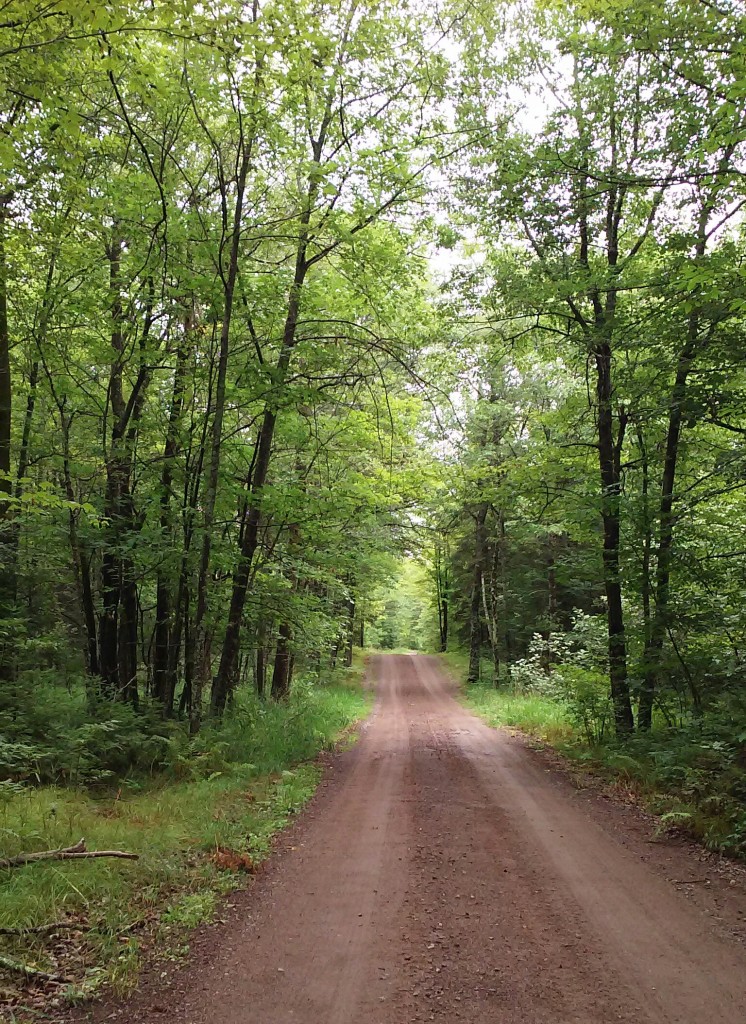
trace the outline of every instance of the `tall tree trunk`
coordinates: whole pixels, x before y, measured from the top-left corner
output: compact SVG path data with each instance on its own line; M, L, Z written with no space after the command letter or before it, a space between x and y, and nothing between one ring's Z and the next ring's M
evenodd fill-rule
M257 646L255 665L255 684L257 693L259 697L263 697L266 689L266 677L267 655L266 649L263 645Z
M292 678L293 661L290 648L291 638L291 628L287 622L283 622L279 627L271 687L271 694L274 700L283 700L289 695Z
M448 565L448 551L446 543L442 548L440 542L436 542L435 549L435 563L436 595L439 631L439 648L441 652L446 652L448 644L448 612L449 592Z
M481 582L483 611L491 650L493 658L493 682L496 687L499 681L500 669L500 663L499 646L497 626L498 626L492 579L490 579L490 595L488 599L486 574L483 570Z
M345 651L345 667L352 667L353 657L354 631L356 602L354 597L350 597L347 602L348 616Z
M126 401L123 390L123 365L125 358L125 344L121 262L125 244L115 228L108 248L112 362L109 375L108 402L112 420L106 467L106 486L105 509L108 524L102 561L102 591L103 605L99 628L99 660L103 692L110 697L117 697L137 706L137 616L138 600L134 569L131 558L124 553L138 528L131 488L134 449L150 373L146 350L153 319L154 294L152 278L148 282L148 295L143 326L139 341L140 359L137 378Z
M0 647L0 682L12 679L14 674L14 661L11 619L15 611L17 592L17 572L15 552L15 532L13 528L10 500L12 492L11 473L11 437L12 391L10 360L10 343L7 296L8 282L8 270L5 249L5 236L10 196L0 197L0 619L3 643Z
M499 685L502 673L502 661L504 653L502 638L505 626L501 628L505 615L505 603L503 599L501 569L503 559L502 552L503 539L500 528L504 521L503 512L498 511L498 531L493 547L493 555L490 570L490 598L492 622L492 635L491 640L493 652L494 678L495 687Z
M179 715L189 714L190 732L194 731L192 727L193 691L196 655L195 648L194 632L191 617L191 591L187 584L184 593L184 609L183 613L184 633L184 683L179 704Z
M120 610L118 636L118 681L120 698L137 709L139 702L137 671L138 663L138 601L137 588L134 578L134 567L130 559L126 559L122 561L121 578Z
M192 733L198 730L201 717L202 694L210 676L211 667L210 640L206 620L208 600L207 595L215 511L221 459L226 385L230 348L230 334L239 264L244 200L250 161L251 147L244 144L236 184L236 195L230 237L228 268L223 281L223 307L213 413L209 462L202 523L202 540L198 576L194 629L197 657L193 684L191 725Z
M32 364L29 376L29 383L20 448L18 454L18 463L16 473L15 497L19 499L23 494L24 482L28 469L30 456L30 439L36 400L39 375L39 361L35 360Z
M91 574L92 556L80 539L78 528L80 512L76 505L76 496L70 466L70 432L73 416L66 414L65 401L55 396L60 415L63 455L63 480L66 497L69 505L68 516L68 534L74 574L85 632L85 661L89 676L98 677L100 672L95 604Z
M122 297L121 292L121 264L123 244L116 231L108 248L112 359L109 380L109 406L113 420L106 469L105 513L107 524L101 570L102 610L99 626L99 653L102 688L105 697L114 698L119 695L119 621L122 580L119 541L125 470L122 451L123 437L122 422L125 416L126 406L122 389L122 363L124 350Z
M507 531L505 512L501 510L498 517L499 537L499 571L502 614L502 643L504 671L508 684L511 678L512 648L512 636L510 626L507 575Z
M550 632L557 629L558 623L557 619L558 611L558 593L556 573L555 544L554 538L551 534L548 539L547 548L547 619Z
M486 550L486 521L488 506L486 502L482 502L477 508L475 514L475 540L472 587L470 609L470 631L468 683L476 683L480 677L482 630L481 610L482 602L482 589Z
M655 594L655 606L644 656L644 669L638 711L638 727L645 732L651 728L654 699L660 672L665 639L669 624L670 581L674 523L673 507L675 482L687 382L696 348L699 328L699 315L694 311L689 318L687 342L678 359L676 374L669 405L668 422L659 507L659 534L656 552Z
M627 675L627 651L625 635L620 566L620 546L621 524L620 501L621 475L619 465L624 426L620 424L620 436L615 439L614 426L611 346L604 340L596 348L594 353L597 372L598 451L602 494L601 503L603 530L603 569L607 606L609 669L616 730L621 736L630 733L634 727Z
M101 589L102 609L99 621L98 647L102 692L108 698L115 698L118 693L119 684L118 661L118 629L120 590L119 568L117 558L113 550L107 544L107 549L103 552L101 563Z
M638 727L645 732L651 728L655 692L659 682L665 638L669 628L670 582L675 517L673 511L677 465L688 379L699 343L701 310L698 306L688 314L686 339L677 361L676 373L669 402L668 421L659 506L659 526L654 593L655 606L644 658L645 664L638 713ZM695 258L701 260L707 251L708 239L708 224L716 202L717 187L703 201L699 214ZM731 162L736 147L733 142L724 150L719 163L719 170L725 173Z
M91 568L92 556L90 552L84 552L77 540L77 522L71 518L70 523L70 536L71 548L77 549L77 571L80 579L80 597L86 633L86 664L89 675L93 677L99 676L100 670L98 651L98 641L96 625L96 617Z
M160 523L162 543L169 548L173 531L172 498L174 470L180 447L180 427L184 407L187 360L190 338L193 327L193 316L189 315L185 319L176 352L176 361L166 437L165 441L160 486ZM175 606L178 610L178 597L174 602L174 589L170 564L159 566L156 588L156 614L153 677L155 698L162 706L164 715L170 716L173 710L174 682L171 669L173 661L172 654L175 626ZM181 582L179 577L177 591Z
M298 250L294 280L290 293L281 349L273 376L274 390L272 404L265 407L258 440L257 453L247 497L248 509L241 542L239 561L234 575L231 599L218 672L213 682L211 702L213 713L221 715L229 693L235 684L235 672L240 644L241 625L251 571L258 545L261 511L260 504L261 494L267 480L278 410L284 391L292 354L295 345L300 308L300 296L307 269L305 239Z
M612 349L618 294L619 233L627 190L626 184L620 183L617 168L618 141L617 114L612 84L609 130L610 178L606 192L605 231L606 281L603 290L598 288L590 262L591 232L589 188L590 134L583 104L578 104L575 115L581 142L581 154L576 182L577 191L578 261L586 274L588 289L585 297L589 299L594 313L589 321L583 316L573 300L568 300L574 319L586 336L596 369L597 446L599 462L603 535L603 572L607 603L608 655L611 693L616 731L621 736L629 734L634 727L627 672L627 650L624 626L620 564L621 510L621 455L627 416L621 414L616 438L615 427ZM580 68L576 57L573 78L578 83Z
M293 279L289 292L281 346L272 377L273 393L264 410L258 442L256 459L247 496L248 511L241 543L239 562L234 577L228 618L218 671L213 683L211 705L214 714L221 714L230 691L235 684L235 672L240 644L240 632L247 591L258 543L262 491L266 484L278 411L284 396L289 369L296 344L303 286L311 263L307 258L311 217L318 196L319 178L315 173L309 176L305 203L299 219ZM312 143L314 165L318 168L331 117L330 106L317 137Z
M646 443L642 426L637 423L636 430L638 449L640 453L642 477L641 486L643 530L641 597L642 601L644 650L648 650L651 632L651 577L652 533L650 516L649 493L649 461Z

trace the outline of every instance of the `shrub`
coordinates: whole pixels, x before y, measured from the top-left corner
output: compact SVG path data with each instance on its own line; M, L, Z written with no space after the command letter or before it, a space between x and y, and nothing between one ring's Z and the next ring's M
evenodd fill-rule
M562 701L567 709L569 720L581 731L588 744L600 744L604 742L612 717L612 707L609 691L609 684L606 675L598 671L571 664L565 664L555 673Z

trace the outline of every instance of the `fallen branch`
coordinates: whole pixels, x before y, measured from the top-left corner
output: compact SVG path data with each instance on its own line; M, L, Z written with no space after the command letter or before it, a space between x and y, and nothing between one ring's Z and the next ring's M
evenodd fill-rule
M19 973L30 979L51 982L69 984L71 980L63 976L50 973L31 967L0 954L0 969L4 969L15 973Z
M55 922L50 924L15 928L0 928L0 936L23 936L29 934L47 934L62 930L91 931L90 926L78 923L66 922Z
M16 868L31 863L44 860L62 860L89 859L105 857L127 859L139 859L139 854L122 851L87 851L85 841L82 837L76 844L67 848L20 854L14 857L0 860L0 869Z

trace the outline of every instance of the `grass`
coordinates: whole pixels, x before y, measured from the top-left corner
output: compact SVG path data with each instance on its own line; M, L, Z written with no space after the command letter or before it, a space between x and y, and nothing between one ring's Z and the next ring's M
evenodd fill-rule
M490 687L482 686L474 686L469 689L466 698L466 704L492 727L508 727L517 729L554 746L558 746L573 739L573 728L568 722L563 708L555 702L537 695L514 693L499 693Z
M0 873L0 928L23 929L62 921L80 926L82 930L61 932L53 937L2 937L2 952L13 959L74 979L64 994L66 1000L86 999L106 984L121 994L135 984L143 952L151 943L174 953L183 952L184 931L214 916L218 894L238 886L269 851L273 837L314 793L321 771L311 760L323 749L333 747L369 709L370 699L361 689L362 662L359 657L354 668L328 685L299 684L287 705L264 704L251 697L239 701L223 729L206 729L192 748L175 747L170 765L156 777L124 780L119 788L104 793L67 788L6 786L0 790L0 856L67 846L84 836L89 849L119 849L139 853L138 861L108 860L40 863ZM18 978L7 974L0 1001L19 1002Z
M612 738L602 743L589 743L573 723L565 706L550 697L495 688L490 682L465 686L469 660L462 651L441 655L454 677L463 685L463 702L492 727L511 727L554 747L578 768L605 781L619 798L639 805L660 817L659 832L686 834L700 841L709 849L741 858L746 857L746 733L734 732L734 724L743 716L712 713L711 718L674 730L661 723L648 735L637 734L623 743Z
M572 741L575 734L564 708L550 698L535 694L515 692L503 689L496 689L489 680L466 687L465 682L468 669L468 657L464 652L454 651L441 655L452 674L464 687L463 696L465 704L492 727L503 727L514 728L557 747Z

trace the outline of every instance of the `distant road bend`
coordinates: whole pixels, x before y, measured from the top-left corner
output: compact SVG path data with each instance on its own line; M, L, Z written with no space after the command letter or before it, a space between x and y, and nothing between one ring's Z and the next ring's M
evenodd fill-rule
M653 844L626 822L630 812L572 786L547 758L506 734L490 729L459 705L435 657L387 655L376 658L370 670L379 690L376 707L356 747L334 759L325 783L250 891L236 896L229 921L197 938L193 960L165 981L149 976L132 1003L93 1009L93 1019L182 1024L407 1024L414 1021L467 1022L474 1024L647 1024L746 1024L746 950L737 937L738 906L746 908L742 885L714 878L712 889L700 884L711 869L690 848Z

